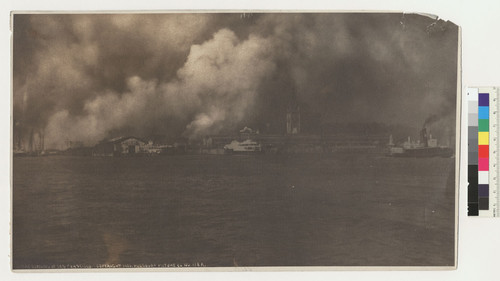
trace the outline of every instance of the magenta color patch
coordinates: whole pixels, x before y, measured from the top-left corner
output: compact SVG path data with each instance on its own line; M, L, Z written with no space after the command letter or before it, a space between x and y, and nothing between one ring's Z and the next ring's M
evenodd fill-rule
M488 171L489 169L489 158L479 158L478 161L478 170L481 171Z

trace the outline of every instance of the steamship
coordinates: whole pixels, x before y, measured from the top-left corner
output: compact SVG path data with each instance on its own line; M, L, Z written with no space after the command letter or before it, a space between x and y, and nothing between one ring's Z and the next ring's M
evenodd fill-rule
M453 156L453 151L451 148L444 146L438 146L437 140L427 133L427 129L424 127L420 132L420 141L412 141L409 136L408 139L402 146L397 146L393 144L391 135L389 145L389 150L388 155L394 157L444 157L444 158Z

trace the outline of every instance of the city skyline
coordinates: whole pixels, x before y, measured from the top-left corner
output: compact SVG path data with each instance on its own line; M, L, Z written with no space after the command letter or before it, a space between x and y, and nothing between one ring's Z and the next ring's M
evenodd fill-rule
M13 94L14 134L28 135L32 130L44 132L46 147L56 147L66 140L80 140L91 146L102 139L122 135L138 135L161 134L191 138L205 135L231 132L248 125L257 129L269 128L274 132L283 132L286 110L290 103L300 104L307 130L314 133L325 123L378 122L418 127L430 120L441 122L440 127L455 131L458 28L454 24L423 16L407 14L306 14L246 14L230 13L224 14L192 13L188 14L124 14L100 15L14 14L14 75Z

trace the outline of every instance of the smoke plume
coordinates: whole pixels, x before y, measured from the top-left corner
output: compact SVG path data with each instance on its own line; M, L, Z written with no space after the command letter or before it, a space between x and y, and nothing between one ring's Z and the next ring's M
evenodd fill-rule
M240 42L233 32L225 28L214 34L213 38L200 45L192 45L185 65L177 71L177 75L172 81L165 83L133 77L127 80L127 87L124 93L109 92L100 94L85 103L82 115L73 116L66 110L59 111L50 117L46 133L49 140L63 140L67 135L86 142L90 142L106 137L107 133L116 128L121 128L126 126L137 127L155 122L155 120L170 119L182 122L188 121L184 135L191 137L220 132L222 128L232 128L245 117L248 109L253 107L260 80L276 69L272 59L273 48L270 41L260 37L251 36L246 40Z
M157 134L178 137L196 138L208 134L233 133L247 125L257 129L268 128L269 133L283 133L286 108L290 102L300 104L304 117L303 131L319 132L321 124L340 122L373 122L398 123L417 127L430 115L453 124L456 105L457 27L451 23L413 15L391 14L244 14L200 14L66 15L14 15L14 81L13 90L14 136L26 143L30 131L44 132L46 147L63 148L66 141L82 141L87 145L92 145L103 139L124 135L146 137Z

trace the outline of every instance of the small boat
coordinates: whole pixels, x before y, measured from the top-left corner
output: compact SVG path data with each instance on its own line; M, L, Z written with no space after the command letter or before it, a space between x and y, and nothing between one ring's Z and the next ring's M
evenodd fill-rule
M224 146L224 152L226 153L243 154L262 153L262 148L261 146L258 142L248 139L247 140L240 142L234 139L231 143Z

